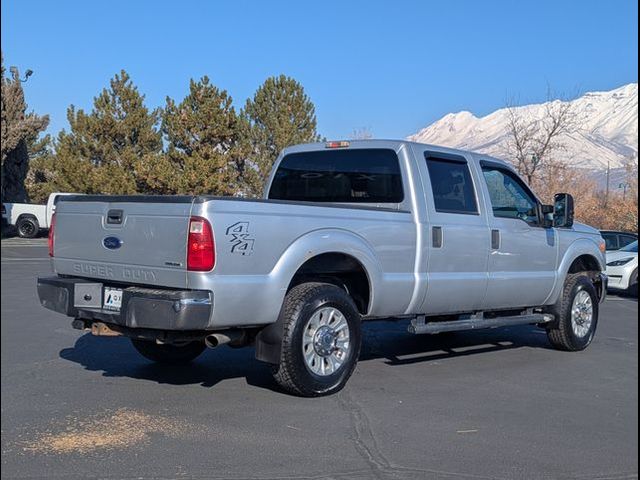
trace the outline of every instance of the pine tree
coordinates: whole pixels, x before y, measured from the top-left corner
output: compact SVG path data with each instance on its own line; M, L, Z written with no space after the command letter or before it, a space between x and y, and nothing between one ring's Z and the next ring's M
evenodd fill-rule
M239 132L238 117L232 105L232 99L227 92L211 84L209 78L205 76L198 81L191 80L189 94L178 104L168 96L163 116L162 129L168 144L167 157L156 162L154 171L148 171L149 181L158 189L166 193L210 194L217 195L233 195L237 190L237 157L239 150Z
M103 90L94 100L93 110L88 114L72 105L66 111L71 130L60 132L56 144L56 157L53 163L53 182L58 190L87 193L126 194L147 192L149 188L145 176L139 173L145 171L147 163L153 163L162 151L162 139L158 127L160 110L149 111L144 104L144 95L140 94L127 73L123 70L110 81L110 88Z
M238 165L246 194L260 197L265 182L278 155L283 148L294 144L319 141L319 137L316 130L317 125L314 105L299 82L292 78L282 75L278 77L270 77L259 87L253 98L247 101L241 114L246 160Z
M53 182L54 162L55 157L52 148L52 139L50 134L43 137L32 138L27 144L27 149L29 157L29 167L25 182L28 195L31 201L35 203L46 203L48 196L55 191L55 186Z
M1 75L1 193L2 201L15 202L25 202L29 200L25 185L29 164L28 145L36 141L41 132L45 130L49 121L48 115L39 116L32 112L28 113L18 69L11 67L11 78L5 77L5 70L2 56Z

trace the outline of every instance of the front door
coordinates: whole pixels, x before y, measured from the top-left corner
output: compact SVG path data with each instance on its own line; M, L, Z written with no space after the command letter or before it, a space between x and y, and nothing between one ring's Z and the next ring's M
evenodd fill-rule
M555 284L558 252L558 241L555 229L543 227L539 203L535 196L515 172L500 164L491 162L481 162L486 190L491 203L492 213L489 217L492 244L489 259L489 274L487 294L484 303L485 310L515 307L530 307L542 305L550 294Z

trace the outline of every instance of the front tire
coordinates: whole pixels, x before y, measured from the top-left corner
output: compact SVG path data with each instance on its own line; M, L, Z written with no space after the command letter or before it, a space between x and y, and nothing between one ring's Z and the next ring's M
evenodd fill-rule
M144 357L154 362L169 365L177 365L186 364L190 362L200 355L206 347L204 342L190 342L183 345L163 344L158 344L152 341L131 338L131 342L136 350Z
M305 397L313 397L332 394L342 389L355 369L360 352L361 342L361 318L353 300L344 290L334 285L322 283L305 283L295 287L288 292L285 298L279 321L283 324L283 335L280 362L272 371L275 380L286 392Z
M20 238L34 238L38 235L39 231L39 224L36 218L29 217L23 217L18 220L16 224L17 232Z
M556 320L547 330L548 339L555 349L567 351L577 351L584 350L593 340L597 325L599 314L599 306L597 292L591 280L583 273L567 275L561 297L551 311L556 316Z

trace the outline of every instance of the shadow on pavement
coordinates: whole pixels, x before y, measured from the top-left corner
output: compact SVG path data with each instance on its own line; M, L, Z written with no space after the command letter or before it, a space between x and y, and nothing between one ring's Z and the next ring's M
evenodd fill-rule
M638 303L638 297L637 284L635 288L628 291L620 291L608 292L608 297L616 297Z
M254 348L235 349L224 346L214 350L207 350L191 364L184 366L168 366L151 363L136 352L127 338L106 338L86 334L78 339L73 347L63 349L60 353L61 358L80 364L87 370L100 372L107 377L126 377L157 382L161 384L184 385L199 384L204 387L212 387L226 379L245 378L248 384L274 391L280 391L269 373L269 366L254 359ZM412 335L407 332L408 321L378 321L365 323L362 351L360 361L384 358L387 366L398 366L525 347L534 348L550 348L544 331L533 326L513 327L471 332L464 332L435 335Z
M184 385L199 384L204 387L212 387L223 380L235 378L244 378L251 385L277 391L277 387L270 374L268 365L254 359L254 348L233 349L229 347L221 347L215 350L207 350L189 365L173 366L156 364L142 357L131 344L128 338L113 338L97 337L88 333L79 338L74 346L60 351L60 358L80 364L87 370L100 372L107 377L126 377L157 382L161 384Z
M522 326L470 331L444 333L435 335L414 335L407 333L408 321L381 321L366 327L360 361L379 358L384 358L387 365L395 366L433 361L462 356L466 356L525 347L534 348L552 348L548 342L545 331L535 326Z

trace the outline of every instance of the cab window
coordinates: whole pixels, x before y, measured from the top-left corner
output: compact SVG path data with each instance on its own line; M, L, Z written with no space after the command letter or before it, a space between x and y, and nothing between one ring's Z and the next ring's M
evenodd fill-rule
M475 191L468 165L464 159L456 160L442 158L432 157L428 154L425 154L434 200L434 204L436 212L462 214L478 214Z
M485 165L481 168L487 185L492 206L493 213L494 217L519 219L531 224L535 224L539 223L538 211L538 203L533 195L519 177L507 169Z

